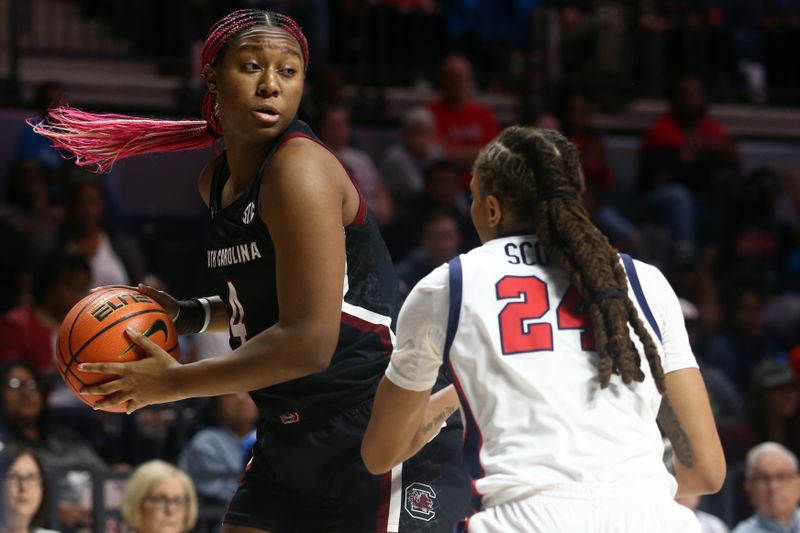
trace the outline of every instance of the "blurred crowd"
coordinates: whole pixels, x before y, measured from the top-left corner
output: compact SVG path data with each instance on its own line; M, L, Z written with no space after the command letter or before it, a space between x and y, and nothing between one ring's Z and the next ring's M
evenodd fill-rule
M330 62L342 68L349 81L382 85L426 85L443 53L463 53L475 67L480 82L492 91L526 91L541 84L543 78L604 86L631 95L661 96L673 72L687 70L703 73L703 81L716 101L797 102L800 67L785 50L796 49L800 41L800 2L793 0L411 0L184 0L173 2L141 2L133 12L125 1L78 0L85 16L102 18L133 42L138 53L160 61L165 70L185 74L190 43L201 40L212 21L238 6L269 9L287 13L297 20L309 37L312 66ZM407 38L411 27L415 38Z
M494 16L553 5L561 23L563 68L571 73L617 72L621 77L637 69L653 69L644 76L665 83L669 108L653 120L640 137L634 190L621 198L604 133L594 127L595 95L573 83L546 99L527 122L564 132L579 148L586 185L583 201L596 224L617 248L661 268L680 297L692 344L705 378L730 468L727 484L719 495L685 504L718 515L730 527L753 516L782 522L788 511L763 492L782 490L792 513L800 501L800 387L800 175L798 169L763 167L743 172L737 139L708 114L709 94L760 100L753 78L792 80L798 67L769 52L771 46L788 46L800 26L800 2L572 1L450 2L463 10L446 11L448 32L458 30L454 13L461 13L462 51L428 56L437 95L388 126L394 139L378 149L357 145L353 109L343 95L348 73L331 62L312 75L300 114L342 161L358 183L381 228L397 268L402 296L436 266L479 244L469 216L470 165L479 151L502 127L493 109L476 100L476 71L489 78L493 69L481 70L488 57L474 49L473 35L510 45L514 34L486 35L474 15L494 4ZM63 532L98 530L115 531L212 531L245 463L257 421L256 408L245 394L145 408L130 416L92 411L67 391L54 367L54 340L65 313L93 286L144 282L167 290L176 282L153 258L142 230L127 223L103 177L75 167L21 122L10 166L4 170L0 208L0 465L6 482L4 519L54 527ZM205 335L181 340L183 362L225 351L226 336ZM370 4L427 17L445 17L439 1L398 1ZM46 82L37 87L35 104L39 114L70 99L59 82ZM203 23L206 8L225 9L229 2L199 2L149 3L152 10L193 7ZM649 39L637 51L670 56L667 61L629 57L632 28ZM93 489L97 478L111 482L101 493L110 518L101 526ZM318 53L335 60L343 45L332 32ZM314 7L315 2L251 2L236 3L275 8ZM332 16L365 7L363 2L331 2ZM87 13L107 12L115 3L83 1ZM726 56L694 54L696 39L705 40L704 49ZM186 264L169 271L197 272L198 264ZM326 24L304 22L322 33ZM124 491L111 481L129 479ZM201 280L194 294L204 293Z

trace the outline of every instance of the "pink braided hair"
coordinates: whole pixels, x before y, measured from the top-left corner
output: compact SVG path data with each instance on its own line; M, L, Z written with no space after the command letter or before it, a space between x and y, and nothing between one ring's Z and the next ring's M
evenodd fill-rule
M124 115L91 113L67 106L51 109L43 121L36 123L31 118L27 122L37 133L50 139L55 147L65 152L80 166L91 167L99 172L107 172L117 160L141 154L196 149L212 145L222 134L222 126L216 111L216 93L206 92L203 98L201 111L203 120L170 120L136 117ZM257 25L281 28L297 40L301 47L306 70L308 66L308 46L306 38L295 21L284 15L263 10L241 9L230 13L212 25L207 35L201 55L202 63L213 65L227 42L241 31Z

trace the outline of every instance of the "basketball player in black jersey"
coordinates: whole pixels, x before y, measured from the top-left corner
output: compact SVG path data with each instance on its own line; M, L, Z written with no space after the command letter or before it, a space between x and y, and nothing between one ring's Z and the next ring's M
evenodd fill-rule
M303 91L308 52L304 36L290 18L264 11L242 10L230 14L212 27L203 50L204 74L209 91L204 106L208 132L224 138L225 151L203 170L197 185L212 218L207 265L217 282L215 296L178 302L168 295L145 286L139 288L161 303L174 316L180 332L230 331L232 352L182 366L138 331L128 335L151 356L129 364L99 363L81 365L82 370L113 374L117 378L105 384L85 387L84 393L106 395L99 408L127 403L129 413L145 405L249 390L261 411L257 445L224 519L223 533L260 531L289 532L450 531L454 522L469 513L469 489L460 464L461 430L448 426L415 457L385 476L370 476L360 459L359 448L369 418L375 389L387 365L393 344L392 323L397 313L397 282L389 255L362 195L339 161L296 116ZM64 146L84 162L97 153L81 153L82 147ZM40 132L57 139L56 116ZM138 135L123 143L127 151L146 136ZM186 147L187 140L176 136L174 146ZM120 151L110 161L133 154Z

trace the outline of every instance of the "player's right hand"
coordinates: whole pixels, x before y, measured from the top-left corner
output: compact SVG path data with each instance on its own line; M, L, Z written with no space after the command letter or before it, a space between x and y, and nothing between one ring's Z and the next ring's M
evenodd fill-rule
M145 285L140 283L137 288L142 293L150 297L162 306L172 320L175 320L178 314L179 306L177 300L166 292L154 288L148 285Z
M109 285L96 287L91 289L90 293L111 288L124 288L140 292L151 298L161 305L173 321L176 319L179 308L177 300L167 293L141 283L136 286L122 285Z

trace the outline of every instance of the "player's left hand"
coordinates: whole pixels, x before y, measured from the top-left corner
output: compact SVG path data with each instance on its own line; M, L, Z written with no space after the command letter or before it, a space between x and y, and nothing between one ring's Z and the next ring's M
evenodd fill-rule
M126 413L129 414L148 405L175 401L182 399L175 387L175 375L182 365L145 335L128 327L125 334L146 353L145 357L135 361L119 363L83 363L78 367L81 372L101 373L116 376L113 380L105 383L85 386L81 390L82 395L101 395L106 397L95 403L94 408L101 409L115 406L128 402Z

